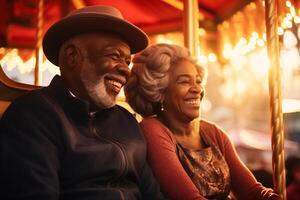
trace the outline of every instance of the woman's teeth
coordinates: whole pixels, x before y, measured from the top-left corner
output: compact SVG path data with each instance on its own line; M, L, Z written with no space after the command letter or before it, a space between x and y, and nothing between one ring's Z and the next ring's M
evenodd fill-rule
M196 100L190 100L184 101L188 104L193 105L199 105L200 104L200 100L198 99Z

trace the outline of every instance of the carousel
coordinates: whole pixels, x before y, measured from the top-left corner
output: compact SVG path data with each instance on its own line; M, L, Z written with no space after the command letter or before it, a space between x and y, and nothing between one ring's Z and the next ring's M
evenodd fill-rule
M54 75L59 74L59 69L48 61L43 55L41 44L43 35L52 24L73 10L92 5L110 5L116 7L123 13L125 18L144 30L150 36L150 43L168 43L186 46L197 59L199 63L208 69L209 75L206 87L207 91L201 110L202 116L219 124L227 130L245 164L256 165L257 163L249 158L259 154L263 163L272 172L274 189L285 200L285 159L288 154L299 154L300 136L300 5L298 0L229 0L219 0L215 1L205 0L150 0L146 1L132 0L125 0L121 2L117 0L69 0L65 1L53 0L0 0L0 14L1 18L0 29L0 117L12 100L29 91L48 85ZM124 99L122 92L118 100L119 104L132 111Z

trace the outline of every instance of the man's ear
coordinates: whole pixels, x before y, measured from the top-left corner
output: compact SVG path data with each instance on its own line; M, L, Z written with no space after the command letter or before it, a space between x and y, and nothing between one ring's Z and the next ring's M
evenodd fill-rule
M70 69L74 69L75 67L80 65L80 62L82 62L82 59L80 50L73 44L70 44L66 46L64 50L65 58L65 62L66 66Z

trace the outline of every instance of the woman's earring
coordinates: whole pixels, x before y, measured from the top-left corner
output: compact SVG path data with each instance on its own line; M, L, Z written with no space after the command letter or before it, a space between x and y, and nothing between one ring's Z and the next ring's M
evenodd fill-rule
M164 106L162 101L161 103L161 108L160 109L162 113L164 110Z

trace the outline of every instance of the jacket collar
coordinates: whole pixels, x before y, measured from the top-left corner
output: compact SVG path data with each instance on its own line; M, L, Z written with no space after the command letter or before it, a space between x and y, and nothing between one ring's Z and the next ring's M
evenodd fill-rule
M49 92L59 103L65 111L65 112L69 113L76 118L82 119L86 117L89 117L95 113L96 112L90 112L91 105L88 101L84 100L72 95L64 82L60 76L56 75L52 80L49 86L45 89L49 91ZM96 111L98 114L109 109L98 109L100 110Z

